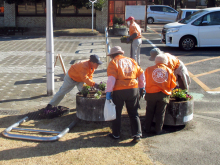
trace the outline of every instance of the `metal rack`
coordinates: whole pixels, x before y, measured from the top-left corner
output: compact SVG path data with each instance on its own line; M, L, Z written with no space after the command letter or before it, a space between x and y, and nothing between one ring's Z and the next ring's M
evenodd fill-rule
M78 118L74 121L67 127L62 131L61 132L55 131L37 130L33 129L19 128L17 127L28 120L28 116L25 117L16 123L15 123L6 129L2 132L3 136L10 138L19 139L27 140L40 141L55 141L59 139L65 135L65 134L69 132L72 127L77 123L78 119ZM57 134L54 136L48 137L32 136L17 134L15 134L9 133L13 130L20 131L31 132L35 132L47 134Z

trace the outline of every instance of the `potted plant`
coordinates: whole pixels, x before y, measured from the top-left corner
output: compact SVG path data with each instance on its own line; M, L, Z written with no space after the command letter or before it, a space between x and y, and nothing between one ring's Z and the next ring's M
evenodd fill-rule
M87 97L88 93L89 95L90 86L87 85L83 85L83 87L81 91L81 92L83 96L83 97Z
M123 43L131 43L132 41L133 40L129 40L129 42L127 42L127 38L130 36L123 36L120 38L122 44Z
M173 90L171 96L171 100L172 98L175 99L177 101L186 101L192 99L192 96L189 94L188 94L187 90L179 89L181 88L177 88Z
M114 17L113 20L113 27L114 35L118 35L123 36L128 35L128 28L127 28L125 24L124 26L124 20L123 22L122 18Z
M98 90L94 95L94 96L96 99L100 99L102 95L102 92Z
M185 124L193 119L194 102L193 97L193 96L186 91L188 90L179 89L181 88L177 88L173 90L171 95L169 104L167 105L164 122L164 125L170 125L174 126L179 125L185 125Z
M100 82L99 87L99 88L101 91L105 91L106 85L106 83L102 82Z

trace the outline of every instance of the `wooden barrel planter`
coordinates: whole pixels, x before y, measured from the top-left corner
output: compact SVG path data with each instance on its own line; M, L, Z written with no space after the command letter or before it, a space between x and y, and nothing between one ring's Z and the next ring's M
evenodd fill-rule
M179 125L185 125L185 124L193 119L194 102L193 98L189 100L185 101L180 101L172 100L172 98L171 97L170 102L167 106L165 116L164 125L178 126Z
M106 92L102 91L102 95L101 98L98 99L94 98L95 91L90 91L90 93L85 97L83 97L83 95L79 93L76 96L76 109L77 113L76 114L78 118L83 120L90 121L105 121L104 118L104 108L106 97L105 93Z

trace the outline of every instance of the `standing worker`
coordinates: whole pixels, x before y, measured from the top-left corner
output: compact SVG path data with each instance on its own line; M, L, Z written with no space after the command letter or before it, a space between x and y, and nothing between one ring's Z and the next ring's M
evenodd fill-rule
M167 56L168 60L168 64L167 65L174 73L178 82L179 88L184 89L190 90L189 89L189 85L191 82L191 80L189 76L188 71L186 67L183 62L176 57L168 53L166 53L162 52L159 48L155 48L151 50L150 53L151 56L149 60L154 61L156 56L159 54L163 54Z
M57 106L67 93L71 91L76 85L79 91L81 91L84 83L92 87L98 88L98 84L93 81L93 74L100 64L102 64L98 55L91 55L89 60L84 60L72 65L64 78L64 80L63 84L60 88L58 92L57 92L49 103L46 108L49 109L53 107L51 106Z
M126 20L129 27L129 33L130 37L128 39L127 37L127 42L130 42L132 39L131 48L131 58L133 58L138 64L140 67L140 51L142 42L141 35L141 29L139 25L133 20L136 20L132 16L127 19Z
M163 54L158 54L155 59L155 63L156 65L149 67L145 70L146 86L145 85L146 92L145 99L147 102L146 113L145 122L145 126L144 130L147 134L151 132L151 126L154 116L156 120L155 130L155 133L158 135L163 133L162 129L164 121L165 113L167 104L169 103L169 98L172 92L172 89L176 87L176 78L171 69L166 66L168 62L168 57Z
M143 95L145 90L144 91L145 82L144 71L139 67L137 63L134 59L123 56L124 52L119 45L114 47L110 49L110 54L107 55L112 59L109 64L107 69L108 81L107 79L106 98L108 100L113 99L113 101L116 106L116 119L112 121L112 133L108 135L114 139L120 139L121 121L121 117L122 109L125 103L130 120L132 136L133 138L132 142L136 143L140 141L142 135L141 126L140 120L138 115L139 101L139 90L141 95Z

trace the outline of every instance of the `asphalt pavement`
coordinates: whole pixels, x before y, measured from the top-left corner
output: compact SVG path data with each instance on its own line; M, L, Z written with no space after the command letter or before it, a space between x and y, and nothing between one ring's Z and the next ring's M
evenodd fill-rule
M34 112L46 106L53 96L47 96L46 71L46 37L43 35L25 35L23 36L18 35L14 36L1 36L0 39L0 93L1 98L0 103L0 115L24 115L30 112ZM199 165L214 164L212 165L220 164L219 157L220 132L219 93L212 94L207 93L193 78L190 87L190 92L195 96L194 116L193 120L183 127L176 127L169 133L158 136L148 136L143 133L143 145L150 149L146 152L154 162L161 162L162 164L177 165L185 164L190 165L201 164ZM55 60L57 54L61 54L67 71L73 63L83 59L89 59L90 54L95 54L99 55L104 63L95 71L94 78L95 82L107 81L106 67L107 67L106 61L105 38L104 34L85 36L76 36L72 35L54 36L54 50ZM152 29L148 29L143 35L143 42L141 52L141 66L144 70L149 66L154 65L154 63L148 60L150 50L154 47L159 47L161 50L175 54L185 63L203 59L205 55L202 57L198 54L211 52L214 57L219 55L219 49L211 50L201 49L194 51L194 55L188 56L182 56L186 52L182 52L175 48L170 49L159 43L160 37L156 30ZM67 94L60 104L60 105L75 109L75 98L78 88L74 88L71 92ZM55 94L63 83L62 79L64 75L60 62L58 61L55 67ZM130 44L121 43L118 36L110 36L111 46L121 46L124 51L126 56L129 56L130 48ZM195 74L194 72L202 69L205 70L203 63L197 66L190 66L189 71ZM140 114L144 116L146 103L141 99L141 107ZM212 79L218 81L219 75L216 75ZM206 82L212 78L206 78Z

